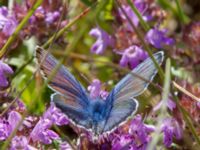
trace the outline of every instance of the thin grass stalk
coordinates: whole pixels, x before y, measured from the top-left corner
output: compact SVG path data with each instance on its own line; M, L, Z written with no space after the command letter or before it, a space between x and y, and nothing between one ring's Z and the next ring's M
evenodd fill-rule
M145 22L142 16L135 6L131 0L127 0L128 3L132 9L134 13L135 13L139 20L142 26L146 32L150 29L149 25Z
M165 73L164 87L163 89L162 98L163 104L162 102L160 113L158 117L158 122L156 126L156 129L155 134L152 139L152 140L149 144L147 149L150 150L154 150L159 140L159 136L161 131L161 126L165 117L166 117L167 111L167 103L170 90L171 76L170 67L171 69L171 62L169 58L168 58L166 62Z
M185 24L189 22L189 18L185 15L182 8L181 7L179 0L175 0L177 9L177 12L181 22Z

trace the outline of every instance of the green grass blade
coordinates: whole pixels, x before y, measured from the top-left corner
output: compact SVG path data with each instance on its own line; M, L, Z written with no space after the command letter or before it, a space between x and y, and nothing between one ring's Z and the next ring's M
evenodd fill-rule
M163 120L166 116L167 112L167 102L170 91L171 75L170 69L171 67L171 62L169 58L168 58L166 62L165 72L164 89L162 95L162 100L163 102L161 107L160 114L158 117L158 122L156 126L156 129L155 134L152 139L152 140L148 146L147 150L154 150L159 140L161 129L161 126L163 122Z

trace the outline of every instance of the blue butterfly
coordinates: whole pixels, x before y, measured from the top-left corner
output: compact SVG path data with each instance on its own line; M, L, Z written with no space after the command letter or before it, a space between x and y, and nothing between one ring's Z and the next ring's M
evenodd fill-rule
M138 103L135 97L143 93L146 88L148 87L149 83L148 81L152 81L157 72L157 70L153 62L149 57L134 69L132 71L133 74L137 74L138 76L142 76L145 80L135 77L130 73L123 78L112 90L109 94L106 100L102 100L100 97L94 100L89 97L89 95L85 89L66 68L62 65L54 77L49 83L49 85L55 92L51 97L52 100L59 109L68 116L75 125L79 126L91 131L96 135L100 135L109 131L113 131L117 127L126 122L129 118L135 114L138 108ZM40 47L36 47L36 56L39 63L41 63L40 67L45 77L49 77L55 67L58 63L56 59L52 55L48 54L45 50ZM161 51L154 54L155 60L160 64L161 64L165 55Z

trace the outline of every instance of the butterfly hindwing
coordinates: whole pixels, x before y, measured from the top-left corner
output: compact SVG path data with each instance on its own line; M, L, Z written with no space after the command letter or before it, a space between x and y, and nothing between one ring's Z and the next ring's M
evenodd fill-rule
M118 126L122 123L129 117L133 116L137 110L138 106L138 104L137 100L133 98L129 98L129 99L122 101L118 103L115 103L112 107L109 112L109 115L106 116L106 120L102 122L99 122L98 129L97 127L98 131L96 133L100 134L108 131L112 131Z
M92 125L91 118L90 120L90 115L85 110L78 107L74 105L71 105L65 96L60 94L54 93L51 97L56 105L56 107L60 108L61 109L63 113L67 114L68 117L72 120L75 125L78 125L87 129L91 129Z
M111 130L117 126L128 118L128 116L133 115L136 111L138 106L137 101L137 100L133 98L141 94L148 87L149 83L149 82L146 81L152 81L157 72L157 69L154 64L150 57L145 60L145 61L140 64L134 69L130 72L132 72L137 75L142 77L146 80L143 80L137 77L135 77L130 73L123 78L114 88L110 93L106 101L106 109L109 109L105 112L108 112L106 121L105 121L104 125L101 125L101 129L103 133L104 132ZM155 60L160 64L162 63L164 55L163 52L157 52L154 56Z

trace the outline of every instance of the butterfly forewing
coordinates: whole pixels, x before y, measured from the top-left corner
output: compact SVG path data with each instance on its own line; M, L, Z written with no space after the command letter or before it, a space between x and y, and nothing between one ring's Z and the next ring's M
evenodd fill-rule
M135 97L139 95L148 87L149 83L150 82L152 81L154 77L157 73L157 69L155 66L155 65L151 59L152 58L147 58L143 63L139 64L136 68L132 70L133 74L130 73L123 78L115 87L114 89L115 91L115 98L119 99L121 98L123 99L127 97ZM158 64L161 64L163 60L163 52L159 52L153 55ZM135 74L143 78L144 79L142 79L133 75Z
M62 101L63 104L68 105L73 107L70 109L82 109L87 110L87 108L89 104L89 102L86 91L82 85L74 78L64 66L61 66L52 79L48 84L55 92L61 94L59 95L64 95L64 98L60 99L60 101ZM51 55L46 52L48 51L46 51L40 47L37 47L36 50L36 56L38 61L40 65L40 69L42 70L43 74L46 78L50 77L52 75L52 71L54 70L58 63L56 59ZM52 97L52 99L56 104L59 102L57 98L55 101L54 101L54 97ZM60 105L56 106L59 107L60 107ZM60 104L62 102L58 103Z

